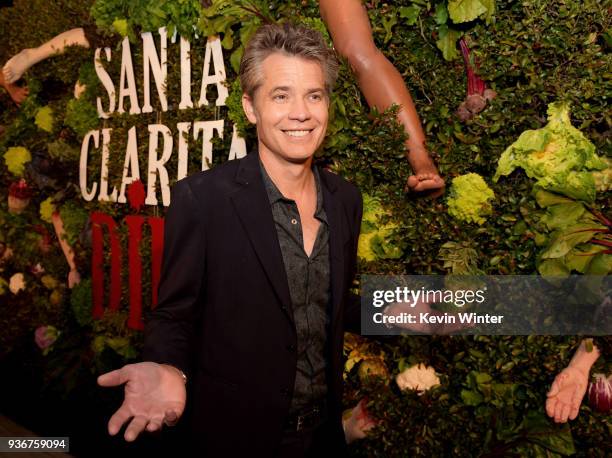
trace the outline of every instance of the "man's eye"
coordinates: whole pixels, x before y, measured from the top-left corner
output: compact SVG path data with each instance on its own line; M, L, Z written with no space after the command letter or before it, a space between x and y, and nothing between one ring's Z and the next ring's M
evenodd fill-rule
M311 100L317 101L322 100L322 95L320 94L311 94L310 96Z
M288 97L284 94L277 94L273 96L273 100L278 101L285 101L287 98Z

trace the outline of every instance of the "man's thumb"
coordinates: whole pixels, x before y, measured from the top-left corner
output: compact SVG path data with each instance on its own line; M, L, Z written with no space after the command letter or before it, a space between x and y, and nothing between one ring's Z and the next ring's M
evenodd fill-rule
M120 385L128 381L127 370L126 372L125 367L100 375L97 379L97 383L101 386L107 387Z
M547 394L547 397L552 397L557 395L559 391L559 385L557 380L556 378Z

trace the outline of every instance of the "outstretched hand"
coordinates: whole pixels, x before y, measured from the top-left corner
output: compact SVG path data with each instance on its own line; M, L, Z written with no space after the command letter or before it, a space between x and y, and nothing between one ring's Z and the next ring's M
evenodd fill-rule
M569 366L559 373L553 382L550 390L547 395L546 408L547 414L557 423L562 423L567 422L568 418L572 420L577 417L581 403L586 391L588 384L588 375L576 367Z
M125 384L125 398L120 408L113 414L108 424L109 435L116 435L124 424L128 423L124 436L126 441L134 441L143 430L153 432L162 428L163 424L172 425L176 423L184 411L186 400L186 392L184 380L179 370L171 366L148 362L126 365L120 369L103 374L98 377L98 385L106 387L116 386Z
M378 422L368 415L365 405L365 401L363 398L352 410L348 416L343 421L343 427L345 434L345 439L348 444L356 440L365 438L367 434Z
M443 321L437 322L423 322L420 320L421 314L426 314L430 317L444 317L445 313L432 308L430 304L420 299L413 304L402 302L397 302L390 305L385 309L384 314L387 315L399 316L403 313L411 314L419 318L413 323L402 323L394 324L394 326L413 332L418 333L437 335L447 335L459 331L475 327L474 323L461 323L459 320L449 323Z

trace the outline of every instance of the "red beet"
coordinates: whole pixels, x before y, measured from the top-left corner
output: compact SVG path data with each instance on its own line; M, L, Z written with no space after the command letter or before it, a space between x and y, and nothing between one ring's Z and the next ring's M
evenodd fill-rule
M486 99L482 95L478 94L472 94L467 96L465 103L466 103L466 107L472 114L476 114L481 112L486 106Z
M473 116L471 112L467 109L466 102L465 101L461 103L456 112L457 115L461 121L466 121L472 118Z
M31 197L32 192L25 179L21 178L18 182L12 183L9 188L9 195L16 198L26 199Z
M484 81L476 74L474 66L470 60L470 51L463 36L459 41L466 71L467 79L467 96L465 100L455 112L461 121L466 121L470 119L475 115L481 112L486 106L487 102L493 99L496 95L495 91L486 88Z

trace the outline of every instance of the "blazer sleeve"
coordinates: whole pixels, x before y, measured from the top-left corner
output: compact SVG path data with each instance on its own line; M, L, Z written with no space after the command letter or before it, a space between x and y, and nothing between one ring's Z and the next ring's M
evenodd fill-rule
M348 260L349 264L349 288L355 279L356 271L357 255L358 241L360 233L363 208L363 200L360 191L354 186L355 194L353 199L352 224L353 243L351 247L350 259ZM357 334L361 334L361 296L349 291L346 293L348 295L344 310L344 330L350 332Z
M143 360L173 365L189 376L191 363L193 356L193 330L197 314L197 307L202 291L205 268L205 237L201 211L196 204L197 200L186 180L181 180L173 186L171 193L171 203L165 216L163 256L157 305L146 318L144 338Z
M344 331L356 334L361 336L361 296L348 290L348 295L344 310ZM358 243L360 232L363 209L363 200L359 190L355 187L357 196L353 214L353 226L355 235L355 239L352 247L350 263L349 285L352 285L356 274L356 266ZM382 343L388 343L394 339L394 336L382 335L370 335L366 338Z

